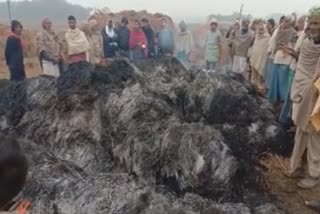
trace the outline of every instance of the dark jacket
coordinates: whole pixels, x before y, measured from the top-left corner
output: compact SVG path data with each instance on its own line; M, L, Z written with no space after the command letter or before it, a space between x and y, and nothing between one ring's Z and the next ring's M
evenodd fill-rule
M11 80L14 80L19 81L25 79L24 63L23 50L21 39L13 35L12 35L8 37L5 49L5 54L6 64L8 65L10 72Z
M118 33L118 41L119 49L124 51L128 51L129 49L129 45L130 29L129 31L128 27L120 26L122 27L119 27L117 31Z
M108 36L104 28L102 31L103 42L103 46L104 56L105 58L109 58L114 57L119 48L118 47L118 32L114 29L116 36L112 38Z
M154 32L151 27L143 27L142 29L145 34L145 35L147 39L148 45L148 53L149 57L154 57L155 53L155 36Z

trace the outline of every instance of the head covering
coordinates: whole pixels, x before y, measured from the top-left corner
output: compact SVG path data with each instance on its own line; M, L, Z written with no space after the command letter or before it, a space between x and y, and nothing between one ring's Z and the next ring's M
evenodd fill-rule
M186 29L187 28L187 24L183 21L182 20L179 24L180 27Z
M218 20L216 18L212 18L210 22L210 24L218 24Z
M11 31L14 32L14 30L17 26L21 26L22 28L22 24L18 21L16 20L12 20L11 25Z
M114 30L114 21L112 20L108 20L107 24L105 28L105 31L108 36L108 37L113 38L117 35L116 34ZM112 22L113 25L111 29L110 29L108 25L109 25L109 22Z
M309 14L310 18L312 16L320 17L320 6L315 6L309 10Z
M44 27L45 29L45 25L52 22L51 21L49 18L44 18L41 24L43 29Z
M88 26L92 29L93 28L97 25L97 20L95 19L90 19L88 22Z
M247 24L249 27L250 21L249 19L245 19L241 22Z
M292 15L287 15L286 17L285 15L285 20L290 22L294 22L295 21L295 17Z

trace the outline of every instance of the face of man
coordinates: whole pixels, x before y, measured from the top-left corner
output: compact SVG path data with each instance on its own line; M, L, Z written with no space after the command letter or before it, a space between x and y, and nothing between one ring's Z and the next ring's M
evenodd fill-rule
M167 25L168 25L166 20L162 20L162 24L161 22L162 27L167 27Z
M305 18L299 18L297 24L297 28L298 26L299 31L303 31L305 27Z
M265 32L265 28L263 24L259 24L261 25L258 25L258 33L259 35L263 35Z
M217 27L217 23L211 23L210 26L210 30L214 32L215 30L216 32Z
M313 16L309 18L309 29L310 34L312 37L316 42L320 42L320 17Z
M108 23L108 27L111 28L113 28L113 21L109 21Z
M242 22L242 26L241 26L243 30L248 30L249 26L247 22Z
M269 22L267 22L267 26L268 30L272 30L273 29L273 25Z
M21 35L22 31L22 26L21 25L17 25L14 29L14 33L18 34L16 35Z
M52 22L50 21L46 21L44 24L44 28L49 31L53 30L52 29Z
M133 26L135 30L136 29L140 29L140 23L138 22L134 22Z
M149 26L148 22L142 22L142 27L147 28Z
M76 27L76 23L77 25L76 20L68 20L68 24L70 29L75 29Z
M292 25L292 21L289 19L285 19L283 23L283 28L286 29L290 28Z
M94 19L93 19L89 21L89 28L92 30L97 30L98 26L98 24L96 20Z

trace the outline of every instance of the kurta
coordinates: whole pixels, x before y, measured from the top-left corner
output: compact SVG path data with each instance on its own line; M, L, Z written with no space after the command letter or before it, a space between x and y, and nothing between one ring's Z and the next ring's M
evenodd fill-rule
M180 61L184 64L189 62L189 54L190 54L193 47L193 39L192 35L190 31L185 31L187 32L180 32L177 37L176 40L176 47L175 54L179 61Z
M291 56L283 51L280 47L281 44L286 45L293 48L293 43L296 36L296 32L293 28L283 29L280 28L275 36L275 42L273 43L274 47L272 49L275 53L273 69L270 76L271 77L270 86L268 93L268 98L270 102L275 103L280 102L284 102L290 89L289 88L289 84L288 79L290 71L290 67L289 66L292 60Z
M216 63L218 62L219 54L219 49L221 42L221 35L220 31L214 31L216 32L209 31L206 38L206 53L205 58L206 56L206 61L210 63Z
M291 92L291 90L288 90L288 93L283 106L280 116L279 121L283 123L284 123L288 122L291 118L292 108L292 104L290 96ZM288 88L291 89L292 85L293 77L296 69L297 61L294 59L293 58L290 64L290 69L288 79ZM294 50L299 53L300 51L301 46L303 42L306 37L306 35L304 31L303 31L298 34L299 36L299 37L295 45L295 46Z
M296 72L293 82L291 93L291 98L293 102L293 109L292 118L297 128L294 150L290 162L290 171L293 172L299 169L304 164L302 160L305 153L307 153L307 163L306 161L309 176L316 178L320 178L320 136L319 132L316 132L309 120L317 99L317 91L314 85L316 79L319 73L320 45L315 45L312 39L306 39L303 43L301 49Z

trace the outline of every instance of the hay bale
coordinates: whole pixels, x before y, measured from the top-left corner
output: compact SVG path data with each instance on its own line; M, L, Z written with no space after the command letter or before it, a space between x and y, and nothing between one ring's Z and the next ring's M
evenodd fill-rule
M0 87L0 123L7 126L0 126L1 132L12 132L19 136L35 143L36 148L29 152L33 158L37 149L46 149L44 161L33 161L32 176L36 182L25 189L25 194L34 200L46 204L49 214L54 208L59 213L151 213L188 213L199 212L214 206L227 213L247 213L246 208L238 210L237 205L232 204L226 208L220 207L214 200L238 203L244 201L250 209L267 202L263 198L253 205L244 200L243 190L259 195L251 189L260 187L257 181L261 173L255 169L259 167L259 157L271 148L281 150L281 128L273 119L270 107L263 99L257 95L251 85L237 75L230 73L215 73L209 74L203 71L187 71L176 59L169 58L156 61L151 60L137 68L126 61L113 61L110 67L93 67L85 62L73 65L57 79L46 77L39 77ZM188 192L196 195L200 204L208 204L200 208L180 205L189 201L188 197L181 202L171 192L179 194ZM152 193L141 206L136 203L148 189L155 190L160 184L169 189L163 193ZM136 181L128 177L128 173L136 176ZM136 182L140 184L143 191L138 191ZM213 200L207 203L203 196L208 197ZM166 206L177 202L177 207ZM121 172L125 174L124 178L118 177ZM116 201L114 205L109 199Z

